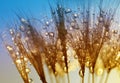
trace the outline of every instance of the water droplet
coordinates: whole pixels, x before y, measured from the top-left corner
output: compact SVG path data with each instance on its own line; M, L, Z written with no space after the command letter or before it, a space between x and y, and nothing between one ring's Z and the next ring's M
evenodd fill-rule
M19 38L20 40L21 36L21 33L19 31L16 35L18 39Z
M67 9L66 9L65 13L68 14L66 13L71 13L73 11L69 8Z
M51 24L53 21L53 19L50 19Z
M89 60L85 63L86 67L88 67L90 66L90 61Z
M28 30L27 33L29 36L31 33L31 31Z
M75 13L73 14L74 18L77 18L78 16L79 15Z
M58 72L55 71L55 76L57 76Z
M73 22L71 22L71 26L74 27L75 25L75 23Z
M103 17L99 17L99 22L103 22Z
M93 73L94 73L94 70L92 66L90 66L90 72Z
M64 71L67 72L67 68L65 67L64 66Z
M15 30L11 29L9 30L11 35L14 35L14 31Z
M21 22L24 23L28 24L27 20L23 18L21 18Z
M52 66L48 65L48 68L51 69L51 67Z
M23 33L25 31L25 27L21 25L20 28L20 29Z
M71 27L68 29L73 30L73 28Z
M103 73L103 68L98 68L96 71L97 76L98 75L102 75Z
M49 22L47 20L46 25L47 26L49 26Z
M76 59L78 59L78 56L76 55L73 57Z
M29 80L29 83L33 83L33 79L31 77Z
M65 56L62 56L62 61L64 61L65 60Z
M21 64L22 63L20 59L17 59L16 62L17 64Z
M112 30L113 35L114 34L117 34L119 32L116 30Z
M119 51L115 59L117 61L119 61L120 59L120 53Z
M13 51L13 50L12 46L7 45L6 47L8 50L9 51Z
M27 62L28 62L28 58L24 57L24 61Z
M26 73L30 73L32 71L28 68L26 68Z
M16 52L16 55L19 56L20 55L19 52Z
M15 38L14 37L10 38L12 39L13 42Z
M47 33L46 31L45 36L48 36L48 32Z
M54 33L52 32L50 32L49 35L50 37L54 37Z
M83 71L80 69L79 74L81 77L84 77Z

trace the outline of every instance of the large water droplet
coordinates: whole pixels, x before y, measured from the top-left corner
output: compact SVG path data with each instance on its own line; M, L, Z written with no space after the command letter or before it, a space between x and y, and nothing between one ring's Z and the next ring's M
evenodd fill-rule
M81 70L80 69L79 74L81 77L84 77L83 71Z
M16 55L19 56L20 55L19 52L16 52Z
M46 26L49 26L50 23L47 21L46 24Z
M52 32L50 32L49 35L50 37L54 37L54 33Z
M29 83L33 83L33 79L31 77L29 80Z
M79 14L75 13L73 14L74 18L77 18L79 16L77 15Z
M98 75L102 75L104 70L102 69L104 68L98 68L96 71L97 76Z
M26 68L26 73L30 73L32 71L28 68Z
M28 62L28 58L24 57L24 61L27 62Z
M23 18L20 19L22 23L28 24L27 20Z
M72 11L72 10L68 8L68 9L65 10L66 15L67 13L71 13Z

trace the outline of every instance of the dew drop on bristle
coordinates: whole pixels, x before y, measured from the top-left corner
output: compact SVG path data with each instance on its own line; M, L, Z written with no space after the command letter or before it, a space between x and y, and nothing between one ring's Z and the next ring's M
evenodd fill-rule
M47 21L46 24L46 26L49 26L50 23Z
M50 32L49 35L50 37L54 37L54 33L52 32Z
M15 38L14 37L10 38L12 39L13 42Z
M30 73L31 72L30 68L26 68L26 73Z
M99 22L103 22L103 17L99 17Z
M20 40L21 36L21 33L19 31L16 35L18 39L19 38Z
M23 18L20 19L22 23L28 24L27 20Z
M19 56L20 55L19 52L16 52L16 55Z
M16 62L17 64L21 64L22 63L20 59L17 59Z
M25 27L21 25L19 29L20 29L20 31L24 32L25 31Z
M13 29L11 29L9 30L11 35L14 35L14 33Z
M12 46L7 45L6 47L8 50L9 51L13 51L13 50Z
M74 13L73 16L74 18L78 18L78 14L76 13Z
M45 36L48 36L49 33L47 32L46 31Z
M72 11L72 10L68 8L68 9L65 10L66 15L67 13L71 13Z
M28 30L27 33L27 35L31 35L31 31Z
M80 70L79 73L79 74L82 78L84 75L82 70Z
M33 83L33 79L31 77L29 80L29 83Z

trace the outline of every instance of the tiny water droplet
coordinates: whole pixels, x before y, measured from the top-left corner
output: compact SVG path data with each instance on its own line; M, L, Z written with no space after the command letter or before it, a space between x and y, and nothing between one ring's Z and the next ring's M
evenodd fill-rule
M112 30L113 35L114 34L117 34L119 32L116 30Z
M79 14L75 13L73 14L74 18L77 18L79 16L77 15Z
M16 52L16 55L19 56L20 55L19 52Z
M20 28L20 29L23 33L25 31L25 27L21 25Z
M21 18L21 22L24 23L28 24L27 20L23 18Z
M79 74L81 77L84 77L83 71L80 69Z
M49 26L49 22L47 20L46 25L47 26Z
M71 13L73 11L69 8L67 9L66 9L65 13L68 14L66 13Z
M28 62L28 58L24 57L24 61L27 62Z
M27 33L29 36L31 33L31 31L28 30Z
M75 25L75 23L73 22L71 22L71 26L74 27Z
M13 42L15 38L14 37L10 38L12 39Z
M20 59L17 59L16 62L17 64L21 64L22 63Z
M28 68L26 68L26 73L30 73L32 71Z
M21 36L21 33L19 31L16 35L18 39L19 38L20 40Z
M15 30L11 29L9 30L11 35L14 35L14 31Z
M103 17L99 17L99 22L103 22Z
M64 71L67 72L67 68L65 67L64 66Z
M93 73L94 73L94 70L92 66L90 66L90 72Z
M50 32L49 35L50 37L54 37L54 33L52 32Z
M13 51L13 50L12 46L7 45L6 47L8 50L9 51Z
M29 80L29 83L33 83L33 79L31 77Z

